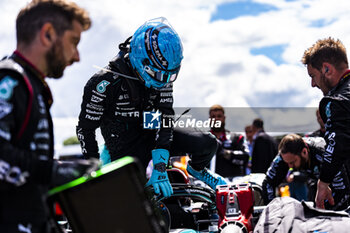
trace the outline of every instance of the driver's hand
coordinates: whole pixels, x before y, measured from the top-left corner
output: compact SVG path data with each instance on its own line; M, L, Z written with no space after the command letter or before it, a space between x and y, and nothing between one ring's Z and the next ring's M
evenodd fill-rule
M168 150L162 149L156 149L152 151L153 169L152 174L149 180L146 185L147 186L152 185L156 194L160 194L160 190L161 191L164 197L169 197L173 194L173 190L171 185L169 181L166 169L167 163L169 158L169 154Z

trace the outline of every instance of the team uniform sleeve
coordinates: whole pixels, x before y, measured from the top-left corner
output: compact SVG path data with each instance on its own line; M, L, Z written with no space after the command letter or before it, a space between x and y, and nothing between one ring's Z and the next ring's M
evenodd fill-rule
M173 129L172 124L174 120L174 115L175 113L173 107L173 88L172 83L169 83L159 91L159 94L157 98L157 108L159 109L162 114L162 121L165 122L165 125L161 124L161 128L158 130L156 138L156 148L158 148L169 149L173 139Z
M0 77L0 181L4 181L18 186L24 184L29 179L36 183L47 184L51 180L52 159L42 158L28 149L23 149L17 146L16 139L19 129L22 124L22 119L18 118L19 113L23 110L23 116L27 106L26 104L28 97L28 92L21 78L16 75L11 75L1 74Z
M319 107L322 119L325 123L326 132L324 138L326 142L325 151L323 155L323 161L320 172L320 180L327 183L331 183L336 174L340 171L342 166L347 159L350 153L350 148L349 144L350 138L350 121L349 114L350 110L343 101L345 100L339 99L333 99L325 97L321 101Z
M264 204L267 205L271 200L275 198L275 190L278 185L282 183L285 178L288 171L288 165L285 163L280 155L277 155L274 159L267 171L266 176L264 180L262 185L263 193Z
M78 125L76 129L76 133L81 146L82 152L85 158L99 158L98 147L98 143L96 139L96 130L101 124L101 119L106 111L107 104L107 100L109 97L109 89L112 85L113 79L110 75L107 74L103 75L95 74L87 83L84 88L84 92L79 117Z
M231 142L229 145L222 141L222 145L221 145L217 155L222 156L229 160L232 164L241 166L247 164L249 159L249 150L246 142L244 136L240 134L236 134L232 133L231 135L230 133Z
M243 164L247 164L249 159L249 151L247 143L243 135L240 134L235 137L234 136L234 140L232 143L232 147L233 157L231 161L233 164L237 164L241 165L243 162Z

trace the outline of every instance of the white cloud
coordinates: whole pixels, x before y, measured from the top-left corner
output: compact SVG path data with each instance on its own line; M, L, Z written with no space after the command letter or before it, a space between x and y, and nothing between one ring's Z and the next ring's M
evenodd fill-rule
M112 57L117 54L117 46L129 36L146 20L164 15L178 32L183 41L184 49L184 58L179 77L175 84L175 105L186 107L207 107L216 103L232 107L241 107L248 106L253 102L256 107L270 106L280 98L284 106L315 107L322 96L320 91L310 87L310 81L305 68L301 65L300 60L305 49L313 44L317 39L331 36L341 39L350 49L350 29L348 25L348 12L350 1L340 0L335 4L329 4L329 0L302 0L298 1L260 0L255 2L272 4L279 9L254 16L245 16L229 20L210 21L211 15L215 13L219 3L234 1L194 0L189 1L167 0L123 0L119 1L109 0L94 1L80 0L76 2L89 11L93 20L93 27L83 34L80 45L81 61L66 70L62 80L49 80L54 95L53 116L78 117L83 87L96 70L91 65L105 66ZM1 0L0 5L2 12L0 19L0 55L10 54L15 47L15 19L20 6L26 5L27 0ZM286 45L285 52L281 55L286 64L277 65L268 57L260 55L249 54L252 47L272 46L273 45ZM325 26L311 27L313 22L325 22ZM259 97L268 95L271 100Z

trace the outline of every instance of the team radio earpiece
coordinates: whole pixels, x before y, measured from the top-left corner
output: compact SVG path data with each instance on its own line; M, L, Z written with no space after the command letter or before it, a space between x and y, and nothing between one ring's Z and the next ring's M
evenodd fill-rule
M325 72L326 74L329 70L327 66L325 68Z
M51 37L49 33L47 31L45 35L47 39L51 41Z

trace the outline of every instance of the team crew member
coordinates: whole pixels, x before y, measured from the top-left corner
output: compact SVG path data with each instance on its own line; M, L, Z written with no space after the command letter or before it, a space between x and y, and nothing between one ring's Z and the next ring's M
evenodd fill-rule
M217 122L221 122L220 127L213 126L210 132L214 134L219 141L219 146L216 155L213 159L215 159L215 172L222 176L231 180L233 177L246 175L246 168L248 163L249 157L249 152L247 144L243 135L238 133L234 133L229 131L225 129L225 122L226 120L225 111L223 107L219 105L213 105L209 110L209 117Z
M350 148L349 142L350 138L350 72L348 69L348 61L345 47L340 40L336 40L332 38L327 38L318 41L312 46L305 51L301 62L306 65L308 73L311 78L311 87L317 87L323 92L324 96L319 105L319 109L322 119L325 124L326 131L324 136L326 143L324 158L324 162L321 168L316 197L316 206L320 208L324 208L324 201L327 200L331 203L335 203L332 195L332 191L329 185L333 181L335 176L341 171L343 165L349 162Z
M320 175L319 172L322 166L322 156L325 150L324 149L325 141L321 138L302 138L298 135L294 134L289 134L282 139L279 145L279 154L276 156L267 172L265 180L263 182L263 196L265 204L269 203L275 196L275 188L284 181L287 175L289 168L305 172L308 177L308 184L314 184L309 187L309 200L314 200L316 189L316 182ZM330 185L333 191L332 195L333 195L335 202L335 206L331 203L326 203L326 208L328 209L339 210L346 209L349 204L350 190L348 177L346 171L345 166L342 166L341 170L335 175Z
M35 233L45 233L50 232L49 217L45 206L44 197L50 185L59 185L81 175L85 170L85 165L76 163L60 164L53 160L53 125L49 110L52 103L51 93L44 77L60 78L63 74L65 68L75 62L79 61L79 54L77 48L80 39L81 33L90 27L91 22L86 11L71 2L63 0L36 0L31 2L19 12L16 20L17 38L17 49L10 57L0 62L0 210L0 233L28 232Z
M253 137L252 148L253 148L251 153L252 159L251 164L252 162L251 171L253 173L266 173L266 172L277 153L277 149L278 145L275 139L264 131L264 123L262 119L258 118L253 120L252 127L254 133Z
M175 130L169 122L173 122L174 112L173 107L173 83L178 75L182 59L182 43L178 35L164 17L145 22L132 36L119 46L120 51L116 57L110 61L108 65L89 80L85 87L77 131L77 135L81 143L82 151L85 157L99 157L97 142L95 136L95 130L100 127L105 143L105 149L101 154L101 158L110 157L111 161L126 156L133 156L138 158L145 168L152 157L154 168L148 185L153 185L156 193L162 192L165 196L169 196L173 193L166 171L169 155L190 153L192 158L187 168L189 173L205 182L213 188L218 184L224 183L223 178L210 173L205 168L209 163L217 148L217 143L215 137L208 133ZM162 121L167 123L167 127L163 126ZM158 129L147 129L152 126Z

